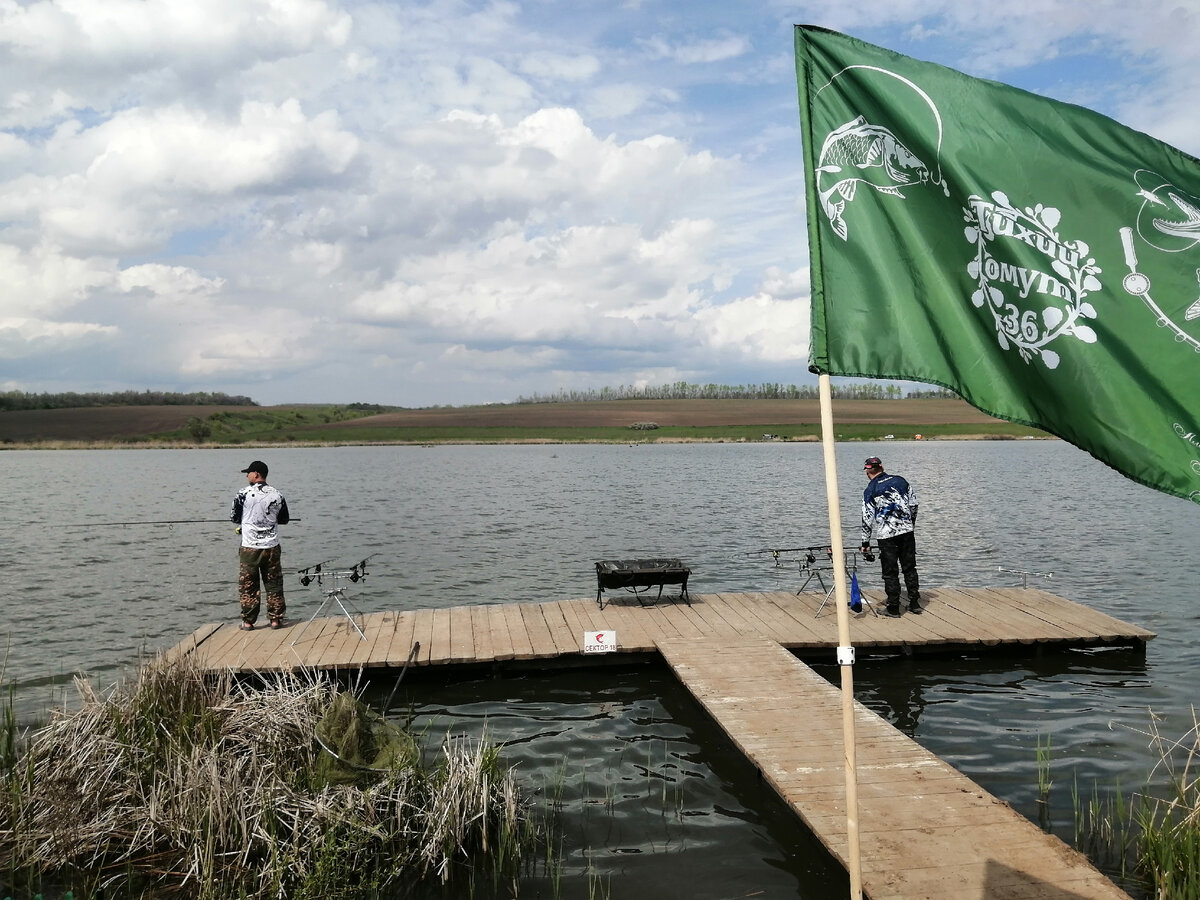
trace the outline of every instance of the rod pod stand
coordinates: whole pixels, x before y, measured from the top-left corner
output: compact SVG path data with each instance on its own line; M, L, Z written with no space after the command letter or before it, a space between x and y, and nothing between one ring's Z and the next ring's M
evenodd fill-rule
M333 585L331 589L323 591L323 598L319 606L301 628L290 645L293 649L311 623L333 604L337 606L363 641L367 640L365 634L354 617L363 618L363 613L349 598L341 584L341 580L349 580L355 583L366 578L366 559L349 569L325 569L323 563L300 571L302 584L307 585L314 579L323 587L325 577L332 578Z

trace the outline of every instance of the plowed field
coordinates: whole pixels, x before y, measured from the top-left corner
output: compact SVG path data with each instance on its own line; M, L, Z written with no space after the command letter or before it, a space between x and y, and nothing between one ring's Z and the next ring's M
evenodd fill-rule
M475 427L499 426L525 428L622 427L644 422L664 426L783 425L819 423L820 414L817 400L634 400L581 403L550 403L405 410L303 429L317 441L324 429L382 428ZM217 411L246 412L247 407L197 406L146 406L0 412L0 442L7 444L122 441L181 428L193 417L203 418ZM959 400L924 399L916 400L834 400L836 421L843 424L928 425L992 423L996 421Z

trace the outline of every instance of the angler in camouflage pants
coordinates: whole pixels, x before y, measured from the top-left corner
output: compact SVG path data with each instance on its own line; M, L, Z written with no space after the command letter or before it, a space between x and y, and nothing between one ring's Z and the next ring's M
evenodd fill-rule
M281 547L277 545L266 549L239 547L239 570L238 589L242 620L249 625L253 625L257 619L260 611L260 578L266 594L267 614L271 620L281 620L286 610L283 588L283 573L281 563Z

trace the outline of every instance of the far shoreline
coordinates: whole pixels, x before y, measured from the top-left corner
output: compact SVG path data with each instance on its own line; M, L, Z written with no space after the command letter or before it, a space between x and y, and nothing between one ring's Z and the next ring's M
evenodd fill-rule
M122 406L0 411L0 449L115 449L136 448L187 449L232 447L497 444L802 443L820 441L822 414L817 402L806 400L694 400L608 401L411 409L364 410L357 405L253 407ZM976 440L1046 437L1045 431L989 416L959 399L844 400L838 402L834 427L835 441Z
M754 440L736 437L719 438L713 437L698 438L669 436L651 438L571 439L545 437L481 439L422 439L404 440L241 442L226 443L165 441L50 441L0 444L0 452L77 450L195 450L325 448L378 446L412 447L540 445L544 446L613 445L648 446L658 444L807 444L820 443L820 436L805 436ZM1027 435L984 433L925 435L919 438L839 437L834 443L922 443L956 441L991 441L1062 440L1050 434Z

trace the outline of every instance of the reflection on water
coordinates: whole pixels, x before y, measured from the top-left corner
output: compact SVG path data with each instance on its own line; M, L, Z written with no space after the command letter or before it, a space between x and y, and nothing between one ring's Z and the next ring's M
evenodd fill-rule
M861 459L874 453L915 485L921 499L918 551L923 585L1014 584L1002 568L1054 573L1033 584L1158 632L1145 654L1117 651L876 659L861 653L854 673L860 699L1034 820L1038 738L1051 740L1053 828L1070 838L1070 784L1137 785L1154 764L1143 733L1153 708L1165 735L1182 735L1190 726L1200 660L1200 605L1196 604L1197 559L1181 549L1200 523L1200 507L1134 485L1071 446L1054 441L853 444L838 446L841 519L853 544L863 481ZM259 450L298 521L284 530L284 566L293 570L330 558L348 565L373 553L371 577L349 589L363 611L593 597L595 559L643 556L681 556L692 569L692 592L795 590L801 574L748 552L764 547L805 546L828 540L824 477L819 444L285 448ZM0 456L0 480L9 513L0 527L0 566L9 592L0 637L7 644L2 680L15 688L18 715L26 722L60 701L73 674L81 670L106 683L135 663L140 652L170 646L205 622L235 622L236 535L224 520L251 453L239 450L11 451ZM724 771L707 753L719 742L695 739L705 720L689 703L663 700L664 683L637 677L609 700L534 694L523 699L516 722L539 703L559 704L547 716L589 725L540 724L557 739L533 731L508 749L546 758L621 759L613 773L585 770L580 789L599 799L632 779L661 786L681 772ZM710 800L703 816L681 816L653 846L705 846L695 818L732 824L758 803L734 792L732 799ZM639 728L664 743L658 775L641 773L631 760L654 740L634 741ZM288 602L292 617L310 616L322 595L289 579ZM504 704L477 683L462 698L464 723L476 720L471 703ZM879 589L878 564L858 569L863 589ZM175 519L194 524L120 527L113 522ZM724 780L688 775L684 796L706 796L696 781ZM600 839L580 827L577 853ZM635 847L616 823L617 837L602 846ZM441 704L453 720L455 703L431 695L421 703ZM644 852L612 854L626 868ZM800 879L788 850L789 879Z
M610 893L616 897L768 897L841 898L848 892L848 877L706 716L699 715L690 696L663 667L572 671L441 684L406 682L390 708L393 720L410 721L434 745L447 733L486 737L502 746L503 757L541 812L554 808L563 864L562 896L568 900ZM522 896L554 896L541 872L522 883ZM381 679L367 697L379 703L392 691L391 679Z

